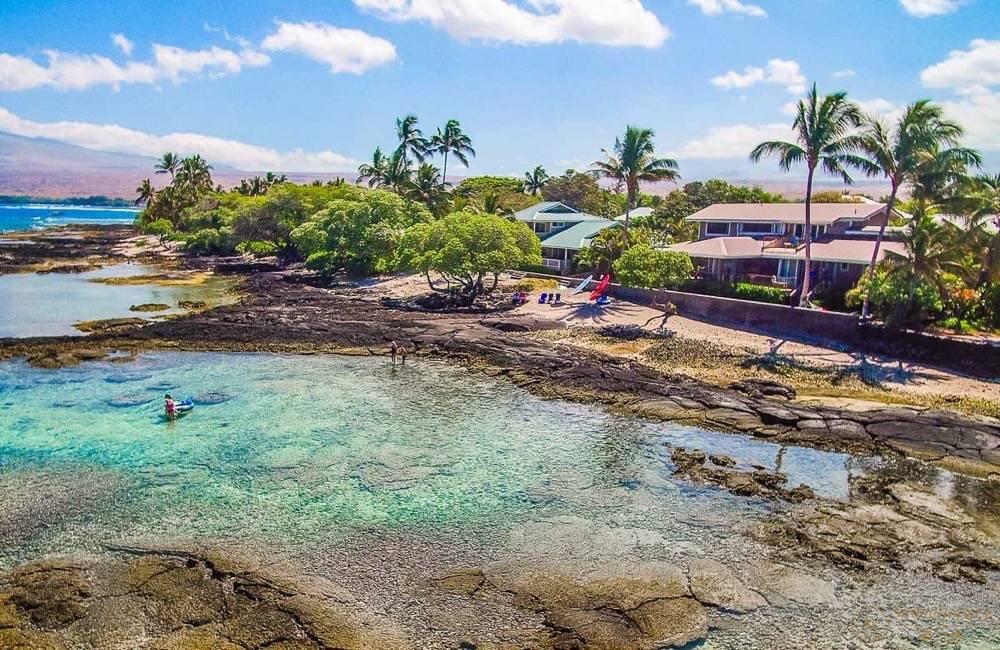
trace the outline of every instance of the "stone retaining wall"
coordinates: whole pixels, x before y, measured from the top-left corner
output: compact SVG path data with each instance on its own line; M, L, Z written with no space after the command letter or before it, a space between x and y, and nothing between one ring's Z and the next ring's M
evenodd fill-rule
M904 360L926 363L990 379L1000 378L1000 345L971 339L936 335L918 332L890 330L879 324L860 325L856 315L808 309L678 291L641 289L612 284L609 293L614 297L646 306L666 300L677 306L679 316L778 337L839 343L860 351L897 357ZM577 280L528 272L529 277L549 278L575 285Z

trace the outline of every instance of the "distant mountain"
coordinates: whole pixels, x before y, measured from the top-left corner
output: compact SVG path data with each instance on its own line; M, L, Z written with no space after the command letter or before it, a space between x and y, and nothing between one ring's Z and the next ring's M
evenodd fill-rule
M0 132L0 195L24 195L57 198L99 195L117 198L132 198L139 183L146 178L152 179L155 185L162 186L167 180L165 176L154 175L155 158L131 154L98 151L43 138L29 138ZM238 184L241 179L263 174L266 172L251 172L215 165L212 178L226 187ZM305 183L315 180L328 180L343 176L352 182L356 174L288 173L289 180Z

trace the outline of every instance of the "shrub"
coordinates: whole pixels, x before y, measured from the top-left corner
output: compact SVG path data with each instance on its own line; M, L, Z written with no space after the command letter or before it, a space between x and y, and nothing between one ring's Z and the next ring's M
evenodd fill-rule
M194 232L186 237L183 243L185 250L197 254L231 254L235 249L232 240L232 233L230 229L224 228L205 228Z
M786 304L788 295L786 290L782 288L744 282L738 282L733 288L732 296L739 299L776 304Z
M557 280L536 278L526 278L517 282L513 287L513 291L524 291L529 293L542 290L555 289L560 286Z
M689 255L678 252L658 250L646 244L629 247L614 263L613 267L617 275L617 281L624 285L645 288L675 288L688 279L693 271L693 264Z
M561 275L561 273L556 269L540 264L525 264L520 266L519 266L517 270L527 272L551 275Z

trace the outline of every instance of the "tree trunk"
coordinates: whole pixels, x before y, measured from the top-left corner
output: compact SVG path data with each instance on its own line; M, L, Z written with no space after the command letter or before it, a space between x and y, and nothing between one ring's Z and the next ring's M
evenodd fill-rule
M442 188L447 184L447 174L448 152L447 148L444 152L443 168L442 177Z
M881 226L877 236L869 268L867 272L868 278L868 286L866 290L862 307L861 318L862 321L870 319L870 302L869 293L871 285L874 279L878 255L884 236L885 231L892 213L899 185L897 181L893 179L891 191L886 208L886 217L884 222Z
M807 188L805 200L805 225L804 229L805 249L804 274L800 292L799 307L808 307L808 296L810 288L811 262L811 198L815 166L810 166L807 179Z

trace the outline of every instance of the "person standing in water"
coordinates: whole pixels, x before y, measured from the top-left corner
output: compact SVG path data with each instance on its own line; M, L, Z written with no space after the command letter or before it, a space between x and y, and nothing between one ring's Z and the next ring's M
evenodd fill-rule
M164 403L165 409L165 413L167 418L172 419L176 417L177 413L177 408L175 402L170 394L166 394Z
M388 350L391 358L391 362L394 367L396 364L396 356L400 349L397 343L393 339L388 346Z

